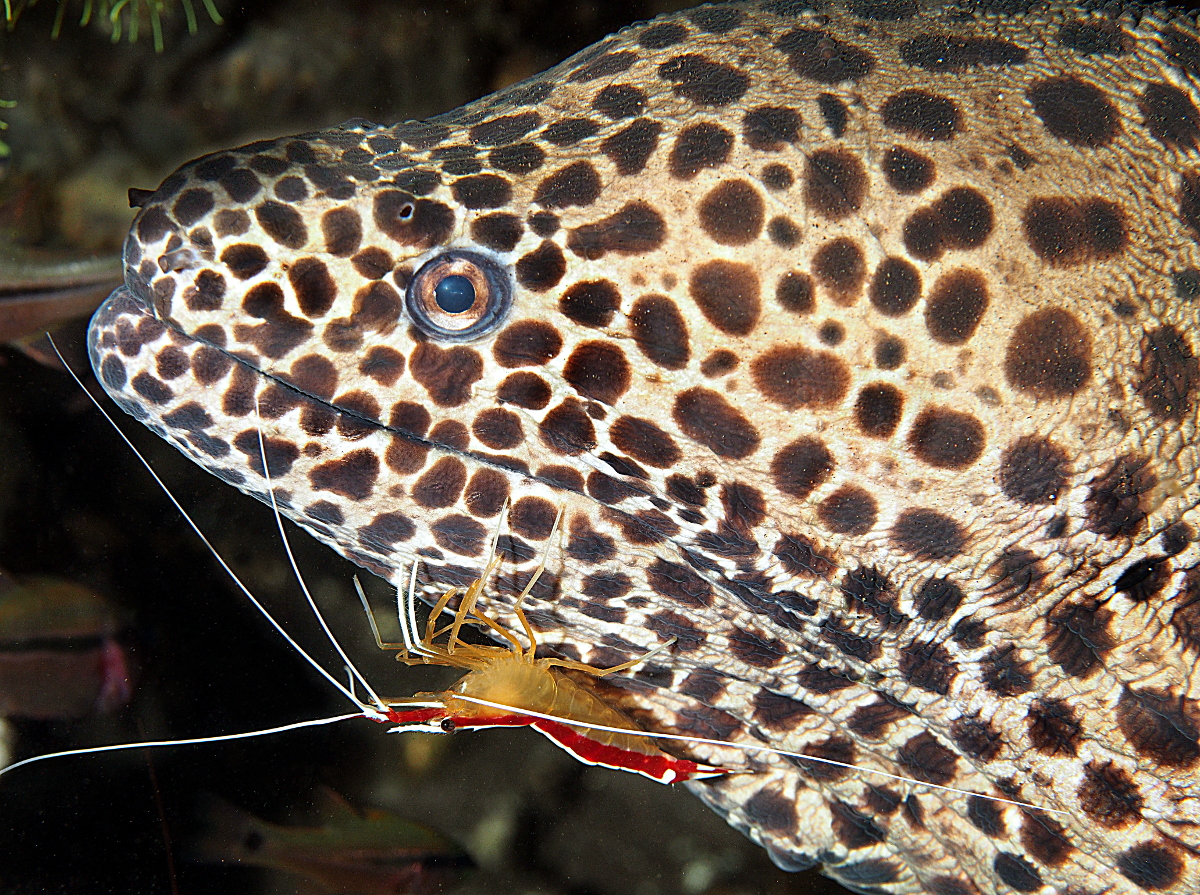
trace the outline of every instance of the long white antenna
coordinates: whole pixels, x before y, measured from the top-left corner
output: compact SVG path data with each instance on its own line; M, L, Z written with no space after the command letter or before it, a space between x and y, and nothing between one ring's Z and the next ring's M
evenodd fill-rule
M296 642L246 586L217 550L197 524L176 498L148 461L115 422L113 418L88 390L63 357L51 338L51 346L69 374L95 407L103 416L127 445L237 587L260 613L284 639L293 648L319 673L369 717L381 721L377 707L364 705L339 681Z
M43 761L65 757L87 755L106 752L128 751L134 749L219 743L251 738L319 726L323 726L363 716L362 711L291 723L275 727L243 732L192 738L136 742L88 747L52 752L30 757L0 768L0 776L24 766Z
M296 580L313 613L329 641L343 661L347 669L361 682L377 709L386 713L386 706L363 675L359 671L332 632L311 593L297 563L285 529L272 482L261 424L258 393L255 397L256 420L260 423L256 427L268 496L288 559ZM357 705L361 703L351 694Z

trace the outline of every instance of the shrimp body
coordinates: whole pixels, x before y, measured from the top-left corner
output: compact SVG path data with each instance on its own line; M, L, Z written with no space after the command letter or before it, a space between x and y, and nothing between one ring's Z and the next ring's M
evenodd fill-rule
M407 710L393 708L390 718L402 730L420 729L444 731L511 726L530 726L585 763L635 772L664 783L677 782L719 775L727 771L670 755L657 746L653 740L636 732L632 720L544 659L532 662L505 650L481 669L471 671L443 693L418 693L413 702L440 704ZM603 730L573 725L571 721L621 730ZM494 704L484 705L461 697L465 696ZM537 716L554 716L557 720Z
M538 571L518 599L514 610L529 643L527 647L499 624L475 608L476 601L495 564L494 560L464 594L452 624L435 631L436 620L459 590L448 590L433 608L424 637L418 636L415 618L415 579L399 615L404 644L383 643L368 606L368 615L379 647L399 650L397 660L409 664L435 664L466 669L467 673L446 692L420 693L411 698L388 700L386 716L377 719L395 724L393 731L449 732L461 729L530 726L583 762L638 773L664 783L722 775L730 771L670 755L637 729L636 723L568 674L565 669L598 677L628 669L644 661L650 654L606 670L565 659L535 658L536 638L519 604L536 581ZM479 622L509 642L509 646L467 644L459 639L458 632L466 621Z

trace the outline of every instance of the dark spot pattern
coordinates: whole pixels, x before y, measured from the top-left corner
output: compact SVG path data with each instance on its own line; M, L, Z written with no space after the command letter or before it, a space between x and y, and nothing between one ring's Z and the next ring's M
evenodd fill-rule
M856 536L864 534L874 526L878 512L876 502L872 496L862 489L852 486L844 486L825 499L818 508L818 515L824 526L836 533Z
M731 459L742 459L754 452L759 446L760 436L743 414L731 405L717 392L701 387L693 387L682 392L676 396L673 406L672 415L676 423L689 438L706 447L718 456Z
M1087 678L1101 667L1105 654L1115 645L1107 627L1113 613L1109 610L1088 604L1060 603L1050 614L1047 620L1047 654L1068 675L1078 678Z
M712 107L722 107L738 100L746 93L750 85L750 77L742 71L730 65L713 61L700 54L686 54L661 63L658 68L659 77L671 83L675 94L701 106Z
M595 202L599 196L602 186L601 178L593 165L589 161L581 160L570 164L543 179L534 194L533 201L545 208L560 209L575 206L587 206Z
M965 598L964 590L948 578L935 578L925 581L914 596L914 607L920 617L932 621L945 621L955 613Z
M1146 125L1152 135L1167 147L1185 150L1195 150L1200 140L1200 112L1185 91L1173 85L1162 83L1151 83L1145 88L1138 104Z
M503 408L488 408L478 413L471 428L476 438L491 450L510 450L520 444L524 436L521 419L517 414Z
M322 234L328 253L341 257L348 257L356 253L361 245L362 231L361 217L356 210L346 207L338 207L325 212L321 219Z
M784 493L803 500L819 486L829 479L835 466L834 458L823 442L811 437L803 437L790 443L776 453L771 462L771 472L777 488Z
M984 684L990 691L1001 697L1014 697L1030 691L1032 684L1032 676L1028 665L1020 656L1015 646L1010 644L993 649L983 657L980 663L982 667Z
M909 716L909 712L894 704L886 701L880 701L871 704L858 707L851 715L847 722L847 727L853 732L867 739L876 740L884 738L892 724Z
M661 123L648 118L639 118L619 131L605 138L600 148L613 164L618 174L626 176L641 172L657 147L660 134L663 128Z
M826 32L816 28L796 28L782 35L775 43L775 47L786 55L789 67L800 77L825 85L833 85L858 79L869 73L874 67L876 61L870 53L855 46L838 40Z
M317 490L325 490L358 501L364 500L370 496L380 471L379 461L374 451L365 449L348 452L345 456L318 465L309 472L309 479L312 487ZM281 473L273 471L273 475L278 478Z
M950 727L950 734L956 745L968 756L985 761L993 761L1003 749L1003 739L988 722L976 717L962 717L953 721Z
M545 292L558 284L566 273L567 267L565 256L557 244L549 240L544 240L537 248L521 257L515 265L515 273L517 281L520 285L534 292Z
M839 801L831 801L829 805L833 834L843 846L849 849L867 848L885 841L887 832L881 828L867 815L854 808Z
M730 180L719 184L703 197L697 209L702 229L716 242L723 245L740 246L745 245L758 237L762 231L764 218L764 203L758 191L746 180Z
M874 360L877 367L883 370L894 370L898 368L904 363L906 354L906 347L903 341L893 336L884 336L877 341L874 351Z
M702 169L716 167L724 163L728 158L734 144L734 134L714 123L702 122L685 128L676 139L669 157L669 169L675 178L687 180L695 177Z
M594 424L576 399L566 399L547 413L539 425L539 435L544 444L556 453L567 456L577 456L594 448L597 444Z
M643 113L647 102L645 91L627 84L610 84L601 89L592 102L592 108L611 119L616 120L634 117Z
M1077 794L1081 808L1090 820L1108 829L1122 829L1140 819L1144 802L1139 790L1127 771L1109 762L1102 763L1093 760L1085 766L1082 780L1078 787Z
M774 244L782 248L788 249L793 248L800 242L802 235L800 228L789 218L782 216L776 216L769 221L767 228L767 235Z
M245 280L255 277L267 267L269 259L264 249L260 246L247 243L242 244L235 244L224 249L220 259L236 279Z
M901 146L892 146L885 154L883 161L883 171L889 185L899 193L907 195L922 192L933 183L936 169L933 161L926 156Z
M952 250L966 251L978 248L986 242L994 227L994 216L991 204L982 193L970 187L957 187L947 191L931 205L914 211L905 221L903 235L905 246L913 257L923 261L937 261L946 252Z
M701 608L711 605L713 598L712 586L687 567L658 558L647 568L646 575L647 582L655 592L686 607Z
M941 785L945 785L953 780L957 772L958 755L943 745L931 733L923 732L912 737L901 746L897 755L900 765L915 777L924 781Z
M596 340L583 342L576 347L568 358L563 369L563 377L580 395L613 406L630 386L631 369L623 351L616 345L607 341Z
M1007 852L999 852L993 860L993 868L997 877L1017 892L1025 893L1038 892L1043 886L1043 879L1035 866L1021 856Z
M662 23L649 26L638 35L638 45L646 49L659 50L679 43L687 38L688 34L687 28L678 23Z
M752 365L752 374L758 390L771 401L789 409L804 407L829 407L839 403L849 388L850 372L845 363L832 352L811 350L800 346L781 345L771 349L755 359Z
M1068 22L1061 27L1056 38L1058 43L1084 56L1097 55L1121 55L1127 52L1126 38L1118 22L1105 19Z
M810 314L815 307L814 286L812 279L808 274L798 271L791 271L781 276L776 285L776 299L779 305L789 312L797 314Z
M1108 260L1122 253L1128 242L1124 211L1114 202L1099 198L1075 199L1060 197L1040 197L1030 200L1023 214L1022 222L1025 235L1030 247L1043 261L1054 267L1068 267L1099 260Z
M872 304L878 311L886 316L899 316L910 310L920 298L922 285L921 277L917 269L911 262L899 257L888 257L881 262L873 275L869 289L869 298Z
M1172 325L1167 325L1145 332L1141 346L1142 353L1136 384L1137 392L1153 415L1160 420L1182 421L1192 408L1197 387L1200 383L1200 363L1185 335Z
M613 423L609 433L614 445L619 449L637 461L653 467L666 469L672 467L679 460L681 453L673 438L652 421L632 416L622 416Z
M454 505L460 497L467 480L467 468L457 457L443 457L436 462L413 484L411 494L413 501L419 506L426 509L446 508Z
M524 227L519 217L508 213L495 213L476 218L471 225L471 235L474 240L486 247L502 253L510 252L514 249L524 232Z
M831 93L820 93L817 98L817 103L826 127L832 137L840 139L845 135L849 118L849 111L841 99Z
M1078 744L1082 736L1082 727L1071 707L1061 700L1055 699L1036 701L1030 708L1026 718L1030 739L1036 749L1047 755L1077 755Z
M1081 390L1091 378L1091 339L1083 325L1074 315L1062 308L1048 308L1028 315L1017 325L1007 345L1004 368L1007 381L1015 388L1040 398L1058 398L1070 396Z
M1051 440L1040 436L1023 436L1007 447L1002 455L999 476L1001 488L1006 495L1019 503L1030 505L1054 503L1063 489L1072 470L1066 452Z
M658 248L664 240L666 232L666 223L660 214L650 205L640 200L628 203L615 213L594 223L581 226L569 232L567 246L573 253L587 260L598 260L610 251L624 256L648 253Z
M903 408L903 395L899 389L889 383L875 383L865 386L860 392L854 408L855 420L861 432L871 437L882 438L890 437L898 426Z
M458 179L452 185L451 189L456 202L469 209L484 209L500 207L508 203L511 197L511 185L506 178L492 174L479 174Z
M1174 886L1182 876L1184 866L1182 858L1168 845L1156 842L1144 842L1130 848L1119 856L1116 863L1118 871L1133 883L1148 891L1160 891Z
M488 163L492 168L513 174L529 174L537 170L544 164L546 157L545 151L531 143L520 143L515 145L499 147L491 151L488 155Z
M986 835L995 838L1005 836L1007 831L1002 812L999 807L994 801L978 796L972 796L968 799L967 812L967 818L974 826Z
M801 121L799 113L794 109L783 107L760 106L746 112L743 118L743 138L751 148L761 151L778 151L798 140Z
M543 378L533 373L519 372L510 375L503 380L497 390L497 397L499 401L534 410L540 410L548 405L551 395L550 385Z
M1075 76L1068 75L1049 78L1037 82L1027 90L1026 94L1036 113L1051 134L1073 145L1095 147L1108 145L1119 133L1119 117L1116 108L1101 89Z
M689 293L708 321L725 334L747 336L758 322L761 308L759 280L754 268L749 264L725 260L713 260L700 265L693 271L689 280Z
M766 187L774 192L786 191L794 184L795 178L791 168L786 165L778 164L765 165L760 174L760 179Z
M961 345L970 340L989 306L989 297L985 279L979 272L968 268L957 268L944 274L934 283L925 305L925 326L930 335L938 342L950 345Z
M302 313L309 318L321 317L328 313L336 299L337 287L325 263L314 257L305 257L297 260L288 271L289 282L292 286Z
M543 365L558 355L562 347L562 337L556 329L543 321L533 320L524 320L512 324L500 333L493 346L493 356L502 367L509 368Z
M436 405L443 407L459 407L470 399L473 385L483 376L483 360L474 349L458 346L448 349L427 342L416 345L410 357L409 366L413 378L423 386Z
M913 424L908 439L910 447L919 459L932 466L949 469L963 469L975 462L982 453L986 440L983 425L972 415L941 407L923 409Z
M958 672L958 667L945 647L937 643L917 642L908 646L901 655L899 670L905 681L921 689L942 695L948 695L952 683Z
M962 128L962 115L956 104L949 98L923 90L909 89L893 95L884 102L881 111L883 124L890 129L910 136L933 141L942 141L952 139Z
M929 71L962 73L976 67L1004 67L1021 64L1026 61L1028 54L1023 47L1000 38L950 35L926 34L908 41L900 47L901 58L907 63Z
M638 299L630 310L629 315L634 341L644 356L657 365L669 370L679 370L685 367L690 357L689 335L683 316L676 304L664 295L648 295Z
M1116 718L1120 730L1139 755L1164 767L1177 768L1192 768L1200 759L1200 733L1194 720L1184 711L1182 699L1163 692L1151 690L1135 691L1127 687L1123 692L1117 705Z
M612 281L606 280L576 282L565 291L559 301L559 309L569 319L581 325L596 328L607 327L620 306L621 300L620 291Z
M967 537L960 524L940 513L927 509L916 508L906 510L899 516L892 529L892 536L899 547L920 560L942 560L951 558L961 553L967 541Z
M839 304L846 305L853 304L861 290L866 274L865 258L861 249L855 241L846 237L841 237L821 246L812 258L813 272L818 282L832 293L834 298Z
M866 195L868 179L864 166L857 156L845 149L817 149L808 155L805 172L804 195L805 202L819 215L831 220L841 220L858 211Z

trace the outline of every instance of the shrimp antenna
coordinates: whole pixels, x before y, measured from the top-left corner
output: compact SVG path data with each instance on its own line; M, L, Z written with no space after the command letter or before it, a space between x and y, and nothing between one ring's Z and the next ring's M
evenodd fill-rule
M221 743L327 725L362 717L362 711L296 722L265 729L192 738L145 741L77 748L41 754L17 761L0 768L0 777L20 767L43 761L67 757L140 749Z
M359 671L332 632L311 593L297 563L285 528L272 481L261 423L259 397L256 391L255 398L255 413L259 423L256 427L268 497L290 566L305 598L326 636L352 675L361 683L377 709L382 712L387 713L386 706L367 680ZM355 695L351 691L351 699L360 704Z
M296 642L241 580L167 486L149 462L100 403L84 385L59 351L51 338L51 346L67 371L78 386L131 450L163 492L237 587L259 612L291 647L340 692L373 719L379 720L379 708L365 706L349 690Z

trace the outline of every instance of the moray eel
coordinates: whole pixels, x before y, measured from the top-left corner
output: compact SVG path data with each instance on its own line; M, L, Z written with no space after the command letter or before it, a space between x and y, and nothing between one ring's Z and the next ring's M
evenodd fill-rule
M267 487L257 433L286 514L356 563L396 582L420 556L430 593L477 578L504 508L507 599L553 551L528 604L539 638L561 656L609 666L674 637L674 647L624 682L623 704L656 729L773 746L978 793L964 796L803 761L695 747L697 759L749 771L689 786L790 871L815 866L856 891L941 894L1200 892L1200 549L1197 545L1197 297L1200 293L1200 40L1193 20L1157 7L1093 11L1071 4L926 8L910 0L856 0L847 5L765 0L699 8L624 30L530 80L428 121L386 127L364 122L212 154L182 167L145 201L124 249L125 281L93 319L90 351L97 376L118 404L223 480L263 500ZM548 541L559 507L565 509L562 551Z

